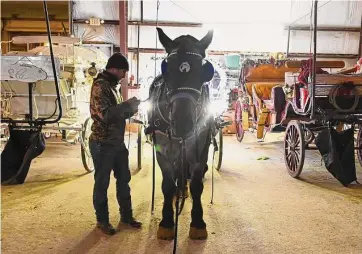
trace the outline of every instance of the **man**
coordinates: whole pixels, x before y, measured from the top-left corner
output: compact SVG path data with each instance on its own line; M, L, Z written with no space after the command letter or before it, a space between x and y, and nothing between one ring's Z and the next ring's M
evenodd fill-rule
M106 66L106 70L99 74L94 80L91 91L90 108L91 116L93 120L92 131L90 138L90 149L94 164L95 169L95 173L94 177L95 181L93 193L93 204L96 212L97 226L105 233L111 235L115 234L115 230L109 221L108 203L107 192L109 185L112 168L116 179L117 202L118 200L120 215L121 219L119 223L124 223L136 228L140 228L142 224L133 218L132 207L129 183L131 177L129 169L128 150L124 143L124 136L126 123L125 119L129 118L137 112L140 101L134 97L126 101L122 102L120 94L116 87L119 83L121 79L125 78L129 69L129 65L127 60L121 53L116 53L110 57Z

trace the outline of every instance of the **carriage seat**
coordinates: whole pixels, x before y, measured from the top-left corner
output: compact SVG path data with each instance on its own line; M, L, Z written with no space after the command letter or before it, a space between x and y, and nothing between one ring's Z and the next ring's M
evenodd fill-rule
M257 111L261 112L262 108L266 108L270 110L274 114L276 118L276 122L279 123L286 104L285 95L282 87L283 83L271 83L267 84L255 84L253 87L253 97Z
M253 85L252 90L252 96L256 107L260 110L264 107L268 108L272 107L273 108L271 105L272 92L274 87L283 85L283 83L265 82L261 83L257 83Z

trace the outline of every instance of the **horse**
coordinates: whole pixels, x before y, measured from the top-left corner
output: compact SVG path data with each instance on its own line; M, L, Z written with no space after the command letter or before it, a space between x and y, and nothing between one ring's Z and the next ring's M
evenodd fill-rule
M158 37L167 54L161 65L162 74L156 77L150 88L149 95L150 102L152 106L148 113L149 128L153 130L153 141L156 149L156 157L162 173L162 189L164 200L162 211L162 219L159 224L157 235L157 239L170 240L175 239L175 232L174 209L173 204L175 195L180 195L177 191L183 191L183 203L185 198L186 178L190 179L189 187L192 198L192 207L189 237L194 240L205 240L208 234L203 216L201 197L203 190L203 178L207 168L208 153L215 127L213 115L208 112L209 95L207 84L214 76L214 69L211 63L205 59L206 50L212 41L214 31L210 30L200 41L190 35L182 35L173 40L168 37L161 28L157 28ZM180 211L183 206L182 201Z

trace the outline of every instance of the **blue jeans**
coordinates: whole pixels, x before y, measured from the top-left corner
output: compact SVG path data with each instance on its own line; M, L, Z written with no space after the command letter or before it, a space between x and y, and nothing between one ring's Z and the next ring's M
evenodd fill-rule
M116 181L116 194L120 209L119 209L122 220L132 218L132 210L130 190L129 183L131 179L128 157L129 153L123 142L118 146L111 145L100 142L91 139L89 144L90 150L92 156L95 169L94 180L95 180L93 192L93 203L96 214L97 221L101 223L109 223L108 201L107 192L109 186L111 170L113 170Z

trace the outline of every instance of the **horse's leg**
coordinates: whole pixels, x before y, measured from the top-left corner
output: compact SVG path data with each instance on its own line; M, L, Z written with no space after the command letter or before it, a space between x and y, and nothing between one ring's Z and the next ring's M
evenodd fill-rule
M166 157L162 156L163 155L158 155L159 162L162 172L163 177L162 184L162 190L164 198L164 202L162 212L162 219L159 225L157 236L159 239L168 240L172 240L174 237L174 218L173 201L173 197L175 193L176 189L175 184L172 177L172 168L168 167L166 161Z
M202 182L204 166L201 170L195 170L192 175L190 186L190 191L192 196L193 204L191 215L192 220L190 225L189 238L196 240L202 240L207 238L206 224L203 219L203 210L201 201L201 197L203 190L203 180Z

